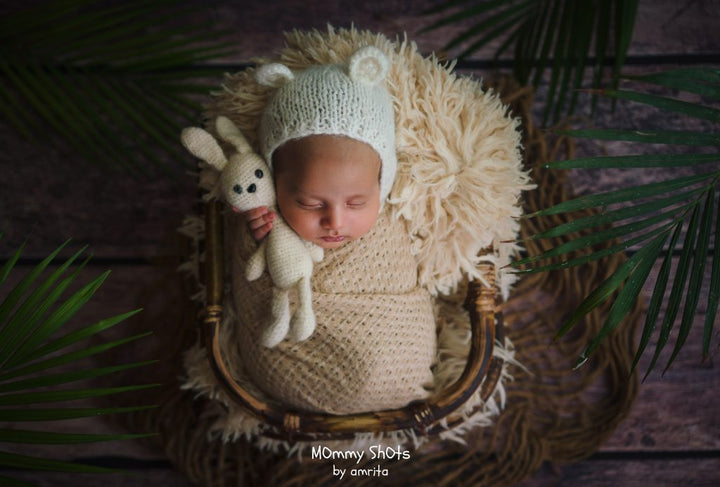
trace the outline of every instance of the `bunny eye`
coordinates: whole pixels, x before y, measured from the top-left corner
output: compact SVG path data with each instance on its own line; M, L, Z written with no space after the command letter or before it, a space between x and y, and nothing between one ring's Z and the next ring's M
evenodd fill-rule
M238 184L237 184L232 187L233 191L238 194L242 194L242 187Z
M250 193L254 193L256 190L257 189L255 184L252 184L248 186L247 191Z
M262 170L261 169L257 169L255 172L255 176L259 179L261 179L264 175Z

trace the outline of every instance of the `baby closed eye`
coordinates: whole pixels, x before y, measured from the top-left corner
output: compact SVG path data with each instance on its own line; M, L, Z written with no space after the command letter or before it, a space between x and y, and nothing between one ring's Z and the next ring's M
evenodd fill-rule
M324 207L324 204L319 202L309 202L297 200L296 204L303 209L310 210L315 210L320 209Z
M298 200L296 201L297 205L303 209L310 210L319 210L324 208L327 206L325 203L317 202L311 202ZM361 209L366 206L367 202L363 200L364 201L350 201L344 204L346 208L353 209Z

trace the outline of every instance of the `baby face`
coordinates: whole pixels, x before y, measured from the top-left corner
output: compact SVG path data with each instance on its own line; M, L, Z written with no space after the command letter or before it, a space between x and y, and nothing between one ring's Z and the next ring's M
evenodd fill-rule
M381 164L379 156L368 144L346 137L329 135L315 135L285 142L273 155L278 209L285 220L300 237L326 249L337 248L352 240L357 239L369 231L377 219L380 206L379 195L379 179Z

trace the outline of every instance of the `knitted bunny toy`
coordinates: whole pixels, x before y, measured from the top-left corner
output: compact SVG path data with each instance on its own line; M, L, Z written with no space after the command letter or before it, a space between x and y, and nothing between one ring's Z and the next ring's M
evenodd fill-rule
M316 323L312 302L310 279L313 271L313 263L323 259L323 249L300 238L283 220L277 211L272 229L249 260L246 269L246 278L250 281L258 279L266 267L274 284L272 304L273 323L264 331L261 339L263 346L274 347L288 335L295 341L305 340L313 333ZM216 129L219 137L233 145L237 152L226 158L216 140L205 130L196 127L184 128L181 137L183 145L193 154L220 171L220 186L224 199L237 210L244 211L261 206L275 207L275 192L270 170L264 160L253 151L243 135L231 120L221 116L216 119ZM291 320L288 292L294 285L298 290L298 306Z

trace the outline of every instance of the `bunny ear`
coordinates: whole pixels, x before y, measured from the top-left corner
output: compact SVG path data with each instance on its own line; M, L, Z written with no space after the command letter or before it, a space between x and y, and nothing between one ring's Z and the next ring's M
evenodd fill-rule
M386 55L376 47L372 46L366 46L358 50L350 57L348 68L351 79L365 84L372 85L380 83L385 77L389 70L389 61Z
M234 146L240 154L246 153L252 151L251 147L242 133L236 125L228 118L224 116L219 116L216 120L216 129L220 137Z
M219 171L222 171L227 162L224 153L213 136L204 130L196 127L190 127L183 130L181 136L182 143L188 151L197 157L205 161Z
M286 84L294 79L294 76L291 70L285 65L278 63L273 63L265 65L258 68L255 74L256 81L262 85L274 88L278 88Z

